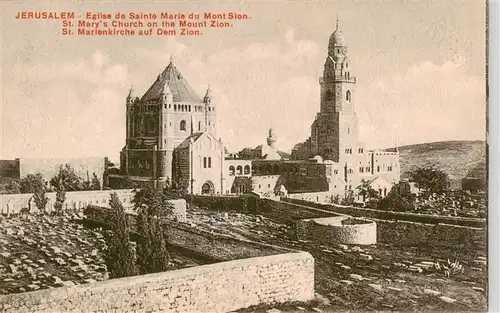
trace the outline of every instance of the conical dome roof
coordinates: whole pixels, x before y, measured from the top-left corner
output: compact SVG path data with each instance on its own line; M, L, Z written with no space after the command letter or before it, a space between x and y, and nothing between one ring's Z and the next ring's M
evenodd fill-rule
M163 72L159 75L157 79L151 86L141 99L141 101L155 100L159 98L164 88L165 84L168 84L174 102L202 102L200 97L196 93L194 90L188 83L172 62L170 62Z

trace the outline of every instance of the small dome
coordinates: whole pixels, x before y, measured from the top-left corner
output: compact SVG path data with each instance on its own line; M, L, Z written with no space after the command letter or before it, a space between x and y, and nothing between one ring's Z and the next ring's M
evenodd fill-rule
M317 163L321 163L323 162L323 158L319 155L316 155L311 158L309 159L312 161L316 161Z
M345 46L345 38L341 30L337 29L333 32L333 33L330 38L329 45L332 46Z

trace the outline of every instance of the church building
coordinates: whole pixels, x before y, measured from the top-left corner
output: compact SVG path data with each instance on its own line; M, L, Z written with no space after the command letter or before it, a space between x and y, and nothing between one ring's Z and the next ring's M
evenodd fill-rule
M168 181L175 181L188 191L194 193L201 193L202 187L206 193L222 192L221 177L224 150L221 140L217 138L217 115L216 106L213 100L211 88L207 89L204 97L200 98L171 61L167 67L158 76L151 86L142 97L136 97L132 88L126 98L126 143L120 154L120 178L129 177L133 182L148 183L158 186ZM116 175L110 179L120 179ZM187 160L190 164L186 165Z

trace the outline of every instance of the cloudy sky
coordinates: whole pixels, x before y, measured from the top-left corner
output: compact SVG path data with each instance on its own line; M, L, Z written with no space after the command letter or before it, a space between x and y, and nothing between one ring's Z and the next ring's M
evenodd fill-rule
M268 128L273 127L279 135L278 144L284 151L308 137L311 123L319 109L319 78L324 63L329 36L334 31L337 13L348 45L353 75L357 77L356 111L360 121L360 135L369 148L382 148L390 146L444 140L485 139L485 5L483 1L409 2L325 2L299 1L264 3L239 2L230 4L210 3L112 3L68 5L61 2L38 4L0 4L2 19L2 61L0 158L108 156L116 160L125 140L125 98L131 85L142 95L168 63L171 54L178 68L201 97L209 83L216 97L219 115L219 133L230 151L264 143ZM236 12L247 13L251 19L234 23L233 28L205 30L202 37L85 37L60 35L60 21L19 21L14 18L17 11L40 11L113 12Z

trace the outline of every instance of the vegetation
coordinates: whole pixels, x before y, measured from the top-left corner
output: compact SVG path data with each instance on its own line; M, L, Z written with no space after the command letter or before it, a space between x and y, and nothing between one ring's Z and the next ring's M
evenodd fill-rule
M368 181L366 181L362 180L362 184L356 188L360 189L359 190L359 195L362 196L364 202L366 206L371 207L377 207L379 201L381 197L379 193L374 189L371 186Z
M0 194L17 194L21 193L20 184L20 182L14 179L4 178L2 183L0 183Z
M107 247L104 253L104 258L111 278L116 278L132 276L137 274L135 251L133 245L130 241L130 230L126 213L116 193L112 193L109 203L111 210L111 222L110 220L111 229L105 233L105 238Z
M60 166L58 172L55 176L50 179L50 184L56 191L63 189L67 191L80 191L85 189L83 183L82 178L78 176L73 168L70 164L65 164L64 166Z
M426 198L433 194L444 194L448 189L448 175L444 172L440 170L430 166L429 167L417 168L410 173L411 179L416 185L419 189L423 191L423 196Z
M348 206L353 205L354 201L354 194L352 190L348 190L350 191L347 191L344 197L340 202L341 206L342 205Z
M93 177L90 186L90 190L101 190L101 184L99 179L95 173L93 173Z
M439 271L443 271L443 272L447 278L449 278L458 274L462 274L464 272L464 268L463 267L457 259L453 262L452 262L448 259L446 263L444 262L436 262L433 267L435 269Z
M409 183L405 182L399 182L392 187L391 190L386 197L379 200L378 205L379 209L399 211L411 211L415 209L415 196L411 192Z
M33 193L33 199L37 208L40 212L44 212L48 201L46 194L47 189L45 181L43 179L42 174L38 173L36 174L29 174L24 178L20 182L20 191L23 193Z
M141 237L138 242L137 251L137 262L140 272L144 274L165 271L170 268L170 256L167 247L167 242L163 230L162 219L172 215L173 207L168 201L171 197L173 191L166 188L164 190L147 186L136 192L133 200L134 208L137 212L137 229Z

